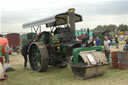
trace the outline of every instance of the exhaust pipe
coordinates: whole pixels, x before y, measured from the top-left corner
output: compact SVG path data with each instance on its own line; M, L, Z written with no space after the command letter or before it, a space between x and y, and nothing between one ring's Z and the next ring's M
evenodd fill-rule
M75 10L76 9L72 8L68 10L69 16L69 20L70 28L72 35L72 40L75 40L76 39L75 32Z

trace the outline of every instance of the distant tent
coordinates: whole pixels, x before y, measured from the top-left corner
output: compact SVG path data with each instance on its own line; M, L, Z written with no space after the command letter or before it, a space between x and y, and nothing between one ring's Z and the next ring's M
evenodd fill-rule
M80 30L76 30L76 36L81 36L82 34L86 34L87 32L88 31ZM92 36L93 34L93 32L91 31L89 31L89 36Z

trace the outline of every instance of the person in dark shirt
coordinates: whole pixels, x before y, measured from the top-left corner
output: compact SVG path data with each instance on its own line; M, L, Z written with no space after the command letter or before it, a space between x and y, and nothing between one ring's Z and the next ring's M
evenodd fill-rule
M126 41L126 45L128 45L128 36L127 39L124 41Z
M30 44L27 44L23 46L22 49L22 54L24 58L24 69L26 69L27 65L27 58L28 52L28 48Z
M100 46L101 44L101 38L100 40L98 36L96 39L96 46Z
M112 36L110 35L108 35L108 39L112 42Z
M123 50L126 52L128 52L128 36L126 40L125 39L126 43Z
M119 48L119 43L118 36L116 34L115 37L116 48Z

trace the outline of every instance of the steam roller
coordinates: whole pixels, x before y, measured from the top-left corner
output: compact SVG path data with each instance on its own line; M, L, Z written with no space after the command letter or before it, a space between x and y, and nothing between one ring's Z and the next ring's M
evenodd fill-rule
M109 64L107 61L107 60L104 53L102 52L102 48L100 47L91 47L87 48L77 48L73 50L73 55L71 59L72 63L71 61L71 67L72 71L76 78L81 79L85 79L93 77L102 75L107 71Z
M32 32L27 34L25 36L27 37L23 37L22 42L23 40L22 47L22 51L25 51L25 53L28 53L30 65L33 71L39 72L43 72L47 71L48 67L48 66L52 66L61 68L65 68L70 62L71 68L75 76L80 79L84 79L104 74L108 67L107 59L106 58L102 50L103 50L101 46L94 46L93 41L89 40L90 34L89 29L85 30L87 31L83 38L81 39L83 40L78 40L76 36L76 24L74 23L82 22L83 19L81 15L76 13L74 8L72 8L67 11L63 13L57 14L51 17L41 19L27 23L24 23L23 26L24 29L28 28L32 28L31 29ZM44 25L45 25L48 30L41 28L43 24ZM70 59L71 55L73 57ZM34 31L36 32L33 33L33 30ZM43 31L40 30L43 29ZM91 41L90 43L88 42Z

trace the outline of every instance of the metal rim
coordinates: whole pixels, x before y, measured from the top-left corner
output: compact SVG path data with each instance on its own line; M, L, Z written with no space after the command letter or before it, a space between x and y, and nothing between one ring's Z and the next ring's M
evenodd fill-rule
M43 44L39 43L35 43L31 44L31 45L29 49L29 59L31 67L34 71L38 72L42 72L47 70L49 61L48 60L48 54L47 49L44 45L43 47Z
M30 52L31 54L31 58L32 62L31 63L35 66L32 66L32 69L36 71L39 70L40 66L41 66L41 62L40 58L41 58L39 50L37 46L35 45L34 44L31 48Z
M80 55L78 59L79 59L78 62L79 60L79 64L76 64L72 63L71 65L71 69L75 77L79 79L85 79L85 76L84 76L86 72L86 68L85 70L86 66L84 63L84 61L82 57ZM71 60L73 63L73 58Z

